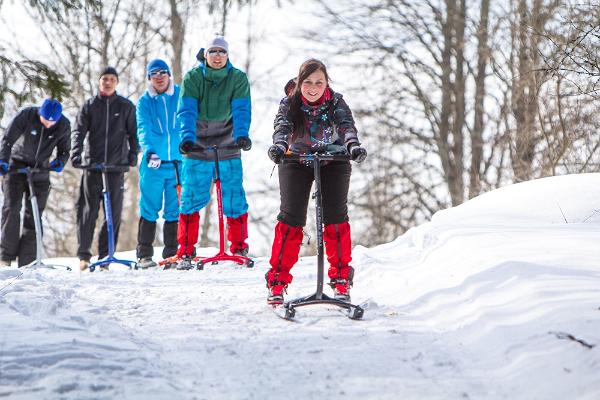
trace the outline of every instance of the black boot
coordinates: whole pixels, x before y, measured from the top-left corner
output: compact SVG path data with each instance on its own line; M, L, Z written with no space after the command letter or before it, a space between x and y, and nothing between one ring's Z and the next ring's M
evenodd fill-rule
M163 259L176 255L178 246L177 235L178 225L178 221L170 221L172 222L165 221L163 228L163 236L164 246L162 255Z
M151 222L140 217L139 221L138 230L138 242L136 250L138 259L152 258L153 254L153 244L155 236L156 226L156 222Z

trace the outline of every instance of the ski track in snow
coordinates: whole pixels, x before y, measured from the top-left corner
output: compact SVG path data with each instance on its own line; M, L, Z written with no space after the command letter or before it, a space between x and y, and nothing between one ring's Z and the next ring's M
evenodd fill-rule
M297 324L276 318L265 302L264 274L268 268L267 258L257 258L255 269L228 264L206 266L204 271L128 271L118 265L109 272L80 273L57 270L0 270L0 398L21 399L321 399L600 399L600 245L599 223L526 223L497 219L498 223L459 222L466 209L459 208L436 214L433 221L411 230L393 242L368 249L359 246L354 249L355 286L352 292L354 303L368 303L363 321L352 321L330 306L301 307L296 310ZM316 257L305 257L296 265L287 300L313 293L316 285ZM77 259L58 259L60 263L77 267ZM126 251L119 256L131 259L135 253Z

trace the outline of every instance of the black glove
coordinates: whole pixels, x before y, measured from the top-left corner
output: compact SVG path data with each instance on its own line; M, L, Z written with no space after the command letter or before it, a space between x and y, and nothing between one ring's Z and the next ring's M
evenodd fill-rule
M128 157L128 162L129 166L133 167L137 166L138 157L137 152L129 152Z
M236 143L241 149L245 151L249 151L251 149L252 145L251 139L248 137L242 136L237 138Z
M194 146L194 142L187 140L189 141L184 141L180 143L179 149L181 154L186 154L191 152Z
M80 155L73 155L71 158L71 160L73 167L78 168L80 168L82 165L82 159Z
M367 155L367 153L366 149L355 143L354 143L350 145L350 153L351 159L357 163L361 163L362 162L366 159Z
M9 165L6 161L2 160L0 160L0 176L4 176L7 172L8 174Z
M281 160L287 149L286 148L282 143L277 143L272 145L271 145L268 150L268 155L271 160L276 164L280 164Z

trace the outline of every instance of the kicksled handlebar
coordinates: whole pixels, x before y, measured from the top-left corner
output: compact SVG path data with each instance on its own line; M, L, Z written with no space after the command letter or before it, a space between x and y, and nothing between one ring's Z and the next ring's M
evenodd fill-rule
M322 153L318 153L310 154L312 153L302 154L291 153L287 153L283 156L282 160L299 161L347 161L351 160L351 156L348 154L336 154Z
M79 169L95 171L107 171L105 172L114 171L120 171L120 169L125 167L130 168L132 167L128 164L113 164L96 163L96 164L75 166L75 168Z
M236 144L221 146L216 145L206 146L195 143L191 150L187 152L181 154L190 154L196 152L210 151L227 150L225 149L232 150L241 150L242 148Z
M10 174L31 174L43 172L47 172L54 171L54 170L48 167L20 167L16 168L10 168L7 173Z

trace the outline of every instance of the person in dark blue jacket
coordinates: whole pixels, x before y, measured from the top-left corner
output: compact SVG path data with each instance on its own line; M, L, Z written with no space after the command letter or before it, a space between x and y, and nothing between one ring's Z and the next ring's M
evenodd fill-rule
M162 208L164 221L163 230L164 247L162 257L167 258L177 254L177 231L179 211L176 175L176 168L180 169L181 156L179 150L180 138L176 123L177 108L180 90L179 86L173 83L167 63L159 58L149 62L147 68L148 88L138 103L136 114L137 118L137 134L143 157L140 166L140 198L139 205L140 213L137 250L138 265L143 268L153 267L157 265L152 259L154 253L153 246L156 229L156 222Z
M1 141L0 148L0 175L5 175L9 170L27 167L47 169L61 173L69 157L70 145L70 122L62 113L62 106L57 100L46 99L40 107L29 107L20 111L10 123ZM2 211L0 246L0 266L9 266L16 258L19 266L24 266L34 261L36 254L35 223L31 203L27 200L23 217L23 225L21 233L21 212L24 195L30 196L26 174L8 174L3 180L2 185L4 196ZM50 186L49 172L41 171L33 174L33 189L37 198L38 210L41 217L49 196ZM56 156L50 161L55 148Z

